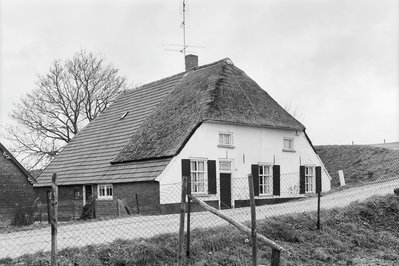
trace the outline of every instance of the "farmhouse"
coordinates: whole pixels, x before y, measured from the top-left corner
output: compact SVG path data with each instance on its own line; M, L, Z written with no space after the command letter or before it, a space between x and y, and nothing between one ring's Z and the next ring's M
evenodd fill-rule
M34 178L29 173L16 159L0 142L0 217L0 223L8 224L14 216L16 207L25 207L32 206L35 200L35 194L33 186L35 182Z
M257 205L315 194L316 176L320 178L323 192L330 190L330 178L305 132L305 127L287 112L228 58L206 65L198 66L198 56L186 55L186 71L121 93L110 106L78 134L38 177L35 186L41 197L45 197L50 185L52 174L57 172L60 200L73 200L82 206L94 199L96 216L119 215L122 208L132 213L166 213L175 212L180 200L181 174L191 176L193 193L217 208L233 208L248 205L248 188L247 175L253 173Z

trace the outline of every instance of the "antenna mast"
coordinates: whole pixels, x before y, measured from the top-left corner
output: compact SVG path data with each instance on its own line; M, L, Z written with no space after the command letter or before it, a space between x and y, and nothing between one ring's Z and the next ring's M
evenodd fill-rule
M183 20L182 24L183 30L183 48L182 50L185 58L186 55L186 48L187 48L186 44L186 40L185 23L185 0L183 0Z

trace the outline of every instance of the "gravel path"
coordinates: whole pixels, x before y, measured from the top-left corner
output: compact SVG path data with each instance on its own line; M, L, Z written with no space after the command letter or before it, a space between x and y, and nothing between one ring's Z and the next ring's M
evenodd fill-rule
M137 216L111 220L82 223L67 224L63 225L58 228L58 249L62 249L68 247L79 247L91 244L99 244L111 242L117 239L129 239L151 237L158 234L169 233L177 233L179 226L179 214L172 214L170 215L144 216ZM50 227L27 231L23 231L4 234L0 234L0 258L7 257L16 257L28 253L34 253L38 251L49 251L51 246ZM357 201L361 201L373 195L382 195L393 193L393 189L399 187L399 179L397 180L348 189L326 195L321 198L321 205L322 209L328 209L346 206L352 202ZM257 206L257 218L310 211L315 211L317 207L317 198L313 197L281 204ZM227 222L219 218L208 212L192 213L192 228L209 227L228 224ZM223 210L227 215L241 222L250 220L250 212L249 208L236 208L238 209Z

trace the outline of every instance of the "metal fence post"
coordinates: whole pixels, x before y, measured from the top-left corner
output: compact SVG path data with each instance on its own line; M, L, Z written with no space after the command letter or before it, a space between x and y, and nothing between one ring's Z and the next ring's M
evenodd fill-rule
M51 264L52 266L56 266L57 264L57 233L58 211L58 195L57 176L55 172L52 177L51 190Z

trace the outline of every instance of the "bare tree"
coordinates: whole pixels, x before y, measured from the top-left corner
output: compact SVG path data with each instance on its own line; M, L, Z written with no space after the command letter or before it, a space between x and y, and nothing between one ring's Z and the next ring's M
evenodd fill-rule
M9 116L16 122L16 126L8 127L9 138L16 144L14 149L25 164L32 168L38 165L44 165L60 152L65 145L89 122L105 109L121 91L127 88L126 78L119 75L117 69L105 63L103 58L97 56L82 49L71 58L64 61L56 60L51 65L48 73L44 75L37 75L36 87L29 93L22 97Z

